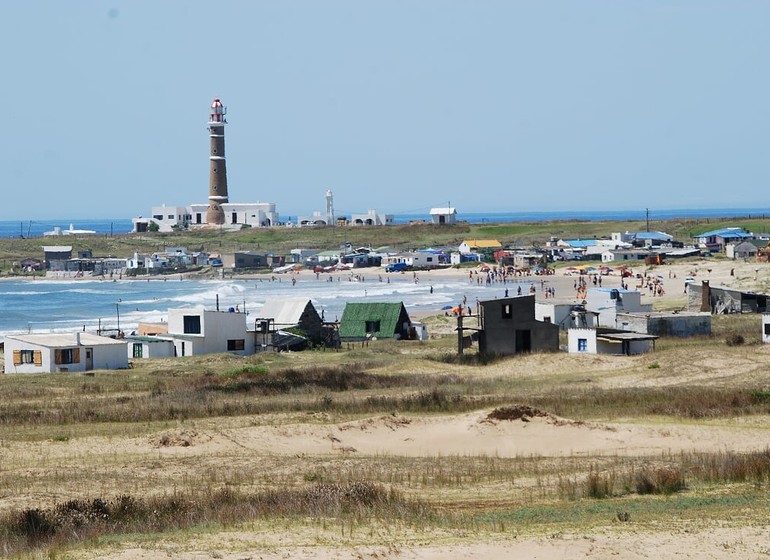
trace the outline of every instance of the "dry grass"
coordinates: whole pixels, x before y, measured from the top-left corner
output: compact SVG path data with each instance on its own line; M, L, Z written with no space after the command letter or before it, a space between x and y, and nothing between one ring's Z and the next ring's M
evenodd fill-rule
M0 542L6 543L5 554L76 549L108 534L117 543L124 534L229 528L279 518L287 525L355 523L409 524L429 532L436 527L497 532L558 530L562 527L589 527L620 520L655 524L660 515L746 519L746 502L768 503L763 490L770 481L770 452L693 452L642 457L577 455L564 457L471 455L409 456L370 456L363 454L285 455L234 445L196 450L197 439L208 433L229 442L234 430L244 427L333 425L347 420L405 414L455 414L489 408L495 421L536 421L557 416L576 421L653 421L663 429L668 424L765 425L770 414L770 391L764 373L769 353L748 343L730 348L723 341L746 326L741 318L715 320L714 338L661 344L654 356L626 357L520 356L471 366L442 358L450 346L444 341L427 342L418 353L413 347L389 341L350 351L257 356L247 359L225 356L148 361L129 371L97 372L95 376L3 376L0 380ZM344 489L360 482L383 499L374 505L343 501ZM317 488L336 489L320 503L311 501ZM143 441L144 445L125 445L127 437ZM82 447L92 440L99 452Z

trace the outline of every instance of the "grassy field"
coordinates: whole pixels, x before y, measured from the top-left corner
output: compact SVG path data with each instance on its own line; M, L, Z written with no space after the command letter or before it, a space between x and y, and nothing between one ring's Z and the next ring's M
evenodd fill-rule
M754 341L732 346L725 342L750 327L746 317L716 316L713 337L661 341L655 354L627 357L544 354L501 359L480 366L457 362L451 337L422 343L382 341L357 349L237 357L226 355L142 361L130 370L80 375L4 376L0 377L0 554L8 557L63 558L105 557L138 547L181 557L199 550L218 551L211 556L239 558L281 534L281 547L377 545L408 549L424 538L453 543L544 537L567 532L664 533L683 522L726 527L766 523L770 494L770 452L761 437L746 449L733 446L770 426L770 386L766 374L770 353ZM559 453L480 451L408 451L409 438L419 438L422 427L455 425L472 417L482 419L468 425L480 438L543 429L593 437L629 435L622 451L575 445ZM400 433L397 444L384 453L348 448L330 435L345 439L370 432L384 439ZM639 438L653 432L662 442L648 450ZM694 443L678 439L680 434L699 434Z

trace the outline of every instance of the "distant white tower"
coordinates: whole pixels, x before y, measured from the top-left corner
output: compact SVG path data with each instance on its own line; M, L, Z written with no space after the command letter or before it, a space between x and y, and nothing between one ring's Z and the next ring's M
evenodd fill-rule
M326 201L326 220L328 225L335 225L335 220L333 204L333 194L331 190L327 190L325 195Z

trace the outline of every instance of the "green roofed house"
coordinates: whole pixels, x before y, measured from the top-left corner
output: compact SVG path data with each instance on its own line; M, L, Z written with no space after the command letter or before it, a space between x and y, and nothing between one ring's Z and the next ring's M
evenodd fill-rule
M347 303L340 321L339 334L341 341L361 341L378 338L394 338L399 339L408 338L410 319L403 303Z

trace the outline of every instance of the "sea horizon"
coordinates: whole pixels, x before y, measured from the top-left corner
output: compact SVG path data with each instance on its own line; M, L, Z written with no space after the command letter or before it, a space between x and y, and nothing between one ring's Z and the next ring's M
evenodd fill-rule
M474 224L485 223L539 222L550 221L643 221L647 219L646 210L609 210L595 211L575 210L561 211L476 212L458 213L458 220ZM115 235L132 233L133 223L131 218L63 218L57 219L0 220L0 238L39 238L58 227L64 232L72 226L78 230L90 230L101 235ZM700 208L696 209L677 209L649 210L650 221L662 221L676 219L744 219L770 217L770 208ZM395 224L404 224L420 220L429 221L431 216L427 213L393 213ZM296 220L298 214L289 214L280 217L283 222Z

